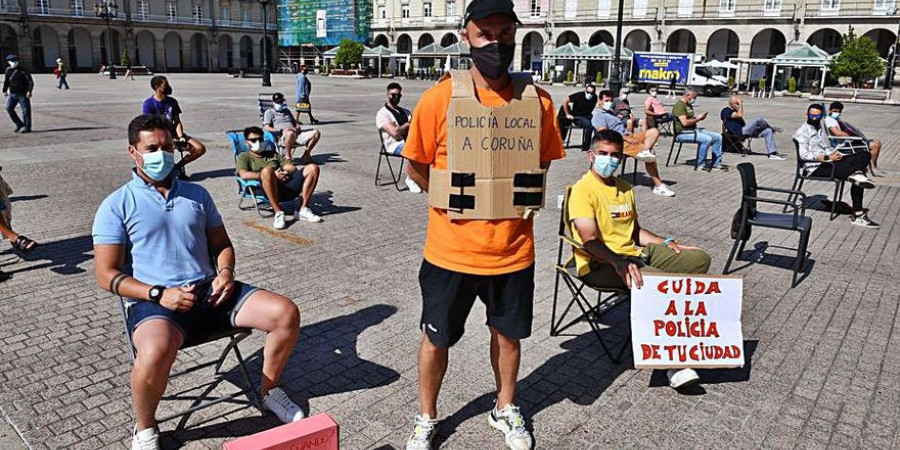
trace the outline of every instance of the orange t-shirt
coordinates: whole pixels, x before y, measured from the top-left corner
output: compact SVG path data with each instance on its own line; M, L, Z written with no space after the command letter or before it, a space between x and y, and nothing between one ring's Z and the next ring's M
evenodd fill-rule
M534 260L533 220L529 219L477 220L451 220L444 211L429 207L429 219L423 258L435 265L456 272L479 275L496 275L514 272L529 267ZM452 93L451 79L445 79L425 92L414 110L409 132L402 155L406 158L439 169L447 168L447 115ZM552 99L544 90L538 88L542 111L540 159L542 163L565 157ZM511 83L504 91L496 92L475 86L481 104L488 107L504 106L513 97L513 87Z

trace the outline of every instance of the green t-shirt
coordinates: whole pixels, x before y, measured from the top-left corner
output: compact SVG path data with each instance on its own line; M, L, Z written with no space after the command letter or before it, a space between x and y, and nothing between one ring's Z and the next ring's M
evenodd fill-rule
M285 166L287 163L283 156L275 151L268 151L264 152L260 155L254 155L249 150L240 154L237 159L236 164L237 171L243 170L255 172L259 172L266 167L271 167L277 169Z
M674 125L675 133L677 134L684 130L692 130L696 128L696 125L688 126L683 126L678 118L681 116L685 116L689 118L694 118L694 111L692 106L685 104L680 98L675 104L672 110L672 113L675 118Z

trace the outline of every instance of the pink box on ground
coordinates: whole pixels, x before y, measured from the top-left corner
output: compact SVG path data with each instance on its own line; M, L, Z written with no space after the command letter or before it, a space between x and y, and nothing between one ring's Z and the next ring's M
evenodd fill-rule
M339 450L339 426L332 418L325 413L321 413L294 423L287 424L268 430L238 439L224 444L223 450Z

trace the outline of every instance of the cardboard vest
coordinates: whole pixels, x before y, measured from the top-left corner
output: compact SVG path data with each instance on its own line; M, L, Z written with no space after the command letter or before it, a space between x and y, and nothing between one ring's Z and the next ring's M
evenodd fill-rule
M512 74L514 96L505 106L489 107L481 105L477 98L473 79L468 71L453 70L448 72L452 83L452 96L447 114L447 169L430 169L429 202L432 207L446 211L451 219L503 219L528 218L530 214L543 206L546 171L540 168L541 127L541 101L529 74Z

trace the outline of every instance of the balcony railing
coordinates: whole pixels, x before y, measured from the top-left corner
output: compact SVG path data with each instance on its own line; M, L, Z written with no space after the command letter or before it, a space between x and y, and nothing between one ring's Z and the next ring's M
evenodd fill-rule
M806 17L860 17L883 16L891 16L895 8L895 4L889 2L878 5L874 2L841 2L837 4L816 2L807 3Z
M132 20L136 22L147 23L172 24L202 26L211 26L214 21L209 18L198 18L180 16L172 17L165 15L156 15L152 14L143 16L133 13ZM101 20L90 13L83 11L76 11L66 8L41 8L34 6L28 6L28 14L37 17L54 17L88 19ZM247 29L263 29L263 23L256 21L244 22L226 19L216 22L216 26ZM0 14L19 14L21 10L17 4L10 4L0 8ZM121 11L117 18L113 19L113 23L124 21L126 16ZM274 30L277 24L269 23L270 30Z
M739 18L743 19L750 18L790 18L793 13L793 5L782 5L781 8L771 8L767 9L766 5L760 4L745 5L737 4L726 5L731 7L729 9L718 3L708 3L704 9L702 5L694 5L693 8L684 8L677 6L670 6L665 8L664 18L669 19L692 19Z

